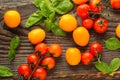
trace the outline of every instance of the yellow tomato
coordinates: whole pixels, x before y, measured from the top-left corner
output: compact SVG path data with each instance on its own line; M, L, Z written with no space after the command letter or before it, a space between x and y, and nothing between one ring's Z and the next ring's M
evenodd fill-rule
M90 37L90 35L87 29L83 27L80 27L76 28L73 32L73 39L76 44L80 46L86 46L88 44Z
M80 63L81 59L81 53L79 49L77 48L68 48L66 51L65 56L66 60L69 65L78 65Z
M116 35L119 39L120 37L120 24L118 24L118 26L116 28L115 33L116 31Z

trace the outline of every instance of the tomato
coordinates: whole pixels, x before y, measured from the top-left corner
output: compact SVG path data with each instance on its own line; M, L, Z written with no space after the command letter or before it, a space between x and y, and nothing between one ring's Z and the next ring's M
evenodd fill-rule
M111 3L112 8L116 9L120 9L120 0L110 0L110 5Z
M88 12L90 9L89 5L87 4L82 4L78 6L76 10L78 16L82 18L88 18L89 15Z
M43 43L40 43L35 46L35 50L40 52L41 57L42 56L46 55L47 51L48 53L48 48L47 44Z
M31 73L31 70L29 65L27 64L21 64L18 68L18 74L20 75L22 75L26 78L24 79L28 79Z
M55 57L60 57L62 54L62 47L58 44L52 44L50 45L48 50L50 54L51 54Z
M84 27L88 29L91 29L93 27L94 21L92 19L88 18L84 19L82 21L83 28Z
M89 52L84 52L83 54L82 52L81 59L82 63L85 65L89 65L91 61L95 60L94 59L94 56Z
M45 68L42 68L40 67L38 68L34 71L33 76L34 79L45 80L47 76L47 72Z
M101 0L90 0L90 1L89 5L91 10L94 12L98 13L102 11L102 6L103 8Z
M94 30L98 33L102 33L106 32L106 31L108 27L108 21L107 20L103 18L100 18L96 20L94 24Z
M47 66L47 69L53 69L55 66L55 59L52 57L48 56L44 58L43 58L41 62L42 67L43 66Z
M87 2L89 0L71 0L74 2L72 3L79 4L83 4Z
M95 56L97 56L101 51L102 53L103 48L102 50L102 45L101 44L97 42L93 42L90 46L90 52Z
M27 58L27 62L31 64L32 63L34 67L36 66L39 59L39 56L38 55L34 53L35 54L30 54Z

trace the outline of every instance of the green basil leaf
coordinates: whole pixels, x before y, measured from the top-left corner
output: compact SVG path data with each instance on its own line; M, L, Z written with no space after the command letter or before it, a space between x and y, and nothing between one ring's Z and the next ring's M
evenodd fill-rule
M43 16L48 18L50 14L54 12L54 10L50 1L49 0L45 0L43 3L43 4L40 5L41 12Z
M109 39L105 41L105 45L108 50L116 50L120 48L120 43L119 39L116 38L116 37L113 37L109 38Z
M54 8L57 14L58 13L58 14L64 14L70 11L73 8L73 5L72 2L70 0L59 0L60 1L56 0L56 3L55 3L55 1L54 1ZM56 5L56 4L58 4ZM58 1L58 2L57 1Z
M0 66L0 77L9 77L13 76L13 73L11 69L5 66Z
M50 31L51 29L51 25L52 27L53 23L50 19L46 19L44 22L46 30L46 31Z
M110 71L112 72L118 70L120 66L120 58L115 58L111 61L110 66Z
M52 32L57 35L60 36L66 36L66 32L62 30L59 26L57 22L55 22L53 26L52 24Z
M17 35L15 36L11 39L10 46L11 49L15 49L19 46L20 42L20 39Z
M37 10L37 11L30 15L30 16L27 21L25 25L25 28L28 28L35 24L43 19L43 16L40 10Z
M8 60L11 61L15 58L15 54L16 54L14 49L10 49L8 53Z
M40 8L40 5L44 3L43 2L46 0L34 0L33 4L37 7Z
M100 71L102 72L109 73L110 69L108 65L104 62L100 61L102 62L97 62L95 63L95 67Z

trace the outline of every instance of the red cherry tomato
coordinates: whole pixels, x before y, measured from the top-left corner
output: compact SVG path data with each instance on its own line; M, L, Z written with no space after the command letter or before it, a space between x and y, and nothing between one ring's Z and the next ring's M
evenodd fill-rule
M102 4L101 0L90 0L90 1L89 5L91 10L94 12L98 13L102 11Z
M108 21L107 20L103 18L100 18L96 20L94 24L94 30L98 33L102 33L106 32L106 31L108 27Z
M43 58L41 62L42 67L43 66L47 66L48 69L53 69L55 66L55 59L53 57L47 56L48 57Z
M112 8L116 9L120 9L120 0L110 0L110 5L111 3Z
M81 59L82 63L85 65L89 65L91 61L95 60L94 59L94 56L89 52L84 52L83 54L82 52Z
M31 73L31 70L29 65L27 64L21 64L18 68L18 74L20 75L22 75L26 78L24 79L28 79Z
M35 50L40 52L41 57L42 56L46 55L47 51L48 53L48 48L47 44L43 43L40 43L35 46Z
M31 64L32 63L34 67L36 66L39 59L39 56L38 55L34 53L35 54L30 54L27 58L27 62Z
M84 19L82 21L83 28L84 27L87 29L91 29L93 27L94 21L92 19L88 18Z
M88 18L89 14L88 12L90 9L89 5L87 4L82 4L78 6L76 10L78 16L82 18Z
M50 45L48 50L50 54L51 54L55 57L60 57L62 53L62 47L58 44L52 44Z
M33 76L34 79L45 80L47 76L47 72L45 68L42 68L40 67L38 68L34 71Z
M102 45L101 44L97 42L93 42L90 46L90 52L95 56L97 56L101 51L102 53Z

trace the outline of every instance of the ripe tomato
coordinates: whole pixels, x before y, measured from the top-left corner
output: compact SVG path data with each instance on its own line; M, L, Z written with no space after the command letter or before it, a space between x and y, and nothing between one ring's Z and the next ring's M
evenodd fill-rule
M88 12L90 9L89 5L87 4L82 4L78 6L76 10L78 16L82 18L88 18L89 15Z
M102 4L101 0L90 0L90 1L89 5L91 10L94 12L98 13L102 11Z
M45 68L42 68L40 67L38 68L34 71L33 76L34 79L45 80L47 76L47 72Z
M106 31L108 27L108 21L107 20L103 18L100 18L96 20L94 24L94 30L98 33L102 33L106 32Z
M89 52L84 52L83 54L82 52L81 59L82 63L85 65L91 64L89 63L94 60L94 56Z
M40 55L43 56L48 52L48 48L47 44L43 43L40 43L35 46L35 50L40 52Z
M41 62L42 67L43 66L47 66L48 69L53 69L55 66L55 59L53 57L47 56L48 57L43 58Z
M102 45L101 44L97 42L93 42L90 46L90 51L94 56L98 55L101 51L102 53Z
M110 0L110 5L111 3L112 8L119 9L120 9L120 0Z
M91 29L93 27L94 21L92 19L88 18L84 19L82 21L83 28L84 27L88 29Z
M51 54L55 57L57 57L61 56L62 52L62 47L58 44L52 44L50 45L48 50L50 54Z
M34 68L37 64L39 57L38 55L34 53L35 54L30 54L27 58L27 62L31 64L32 62Z
M22 75L26 78L24 79L28 79L31 73L31 70L29 65L27 64L21 64L18 68L18 74L20 75Z

